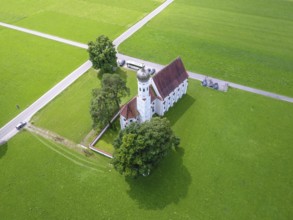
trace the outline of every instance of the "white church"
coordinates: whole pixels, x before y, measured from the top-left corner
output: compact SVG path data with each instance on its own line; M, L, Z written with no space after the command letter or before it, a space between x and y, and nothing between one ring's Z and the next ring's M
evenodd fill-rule
M143 68L137 71L138 89L138 95L122 107L120 115L120 121L121 129L123 129L128 125L133 122L142 122L149 121L155 113L161 116L166 112L187 92L188 82L188 75L181 59L177 58L171 63L165 67L152 77L151 78L150 74Z

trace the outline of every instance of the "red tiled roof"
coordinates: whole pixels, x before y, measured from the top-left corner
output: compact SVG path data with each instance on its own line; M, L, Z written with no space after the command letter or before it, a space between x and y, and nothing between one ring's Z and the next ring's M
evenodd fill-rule
M136 97L134 98L127 103L127 104L122 107L122 110L120 114L127 119L132 118L136 118L139 114L139 112L137 110L137 104Z
M157 98L158 98L151 84L149 87L149 94L151 98L151 102L152 102Z
M177 87L185 80L189 77L186 71L182 61L181 58L178 58L158 72L153 78L153 80L158 90L159 94L163 99L166 97Z

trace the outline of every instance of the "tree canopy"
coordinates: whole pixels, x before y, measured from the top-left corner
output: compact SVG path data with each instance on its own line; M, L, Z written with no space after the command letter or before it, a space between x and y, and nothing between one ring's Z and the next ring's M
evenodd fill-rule
M93 64L93 68L98 69L100 69L101 74L102 73L113 73L117 67L117 62L116 51L114 46L112 42L107 36L102 35L97 38L95 42L92 41L88 43L88 47L89 57L90 60Z
M140 123L133 123L131 124L123 130L121 130L118 136L114 141L114 146L115 150L113 156L112 163L115 169L121 174L125 176L135 177L142 176L148 176L151 172L167 154L169 150L173 147L177 148L180 143L180 139L174 135L169 121L165 118L155 117L150 121L139 124Z
M126 83L118 74L104 74L102 80L102 85L100 89L94 89L92 92L92 98L90 106L90 112L93 122L93 128L100 128L104 127L109 123L111 124L110 120L120 108L121 98L129 94L129 88L127 88Z
M102 86L103 90L107 93L109 97L113 99L116 103L116 106L119 107L121 102L121 98L126 96L129 95L130 91L125 82L118 74L104 74L102 80Z

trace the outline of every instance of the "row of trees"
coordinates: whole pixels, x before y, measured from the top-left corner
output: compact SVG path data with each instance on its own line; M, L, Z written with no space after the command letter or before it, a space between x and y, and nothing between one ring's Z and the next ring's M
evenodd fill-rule
M115 169L124 176L135 177L149 175L151 172L168 153L172 147L177 148L180 143L179 138L174 135L168 120L164 118L155 117L151 121L142 123L133 123L120 132L113 145L115 149L114 156L112 163ZM93 128L102 128L106 126L114 115L119 110L121 102L121 98L129 94L129 88L127 88L124 80L122 80L118 74L113 74L117 68L116 53L114 46L107 36L103 35L97 38L95 42L89 42L88 47L89 57L92 62L95 69L98 69L102 76L101 88L92 89L92 99L90 105L90 112L93 122Z
M97 88L92 90L92 99L90 105L90 112L93 122L93 128L102 128L106 126L110 121L116 112L117 113L120 107L121 99L123 97L129 95L129 89L126 85L126 82L117 74L103 74L101 88Z

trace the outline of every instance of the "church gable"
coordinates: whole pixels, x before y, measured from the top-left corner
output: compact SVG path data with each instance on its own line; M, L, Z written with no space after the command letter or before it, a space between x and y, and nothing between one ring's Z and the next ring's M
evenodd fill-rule
M139 114L139 112L137 110L137 101L136 97L135 97L124 106L122 107L123 109L121 111L120 115L121 115L127 120L132 118L136 118Z
M171 93L182 83L187 79L188 79L188 75L183 64L182 59L178 58L171 63L165 67L155 75L152 79L158 91L160 96L164 99Z

